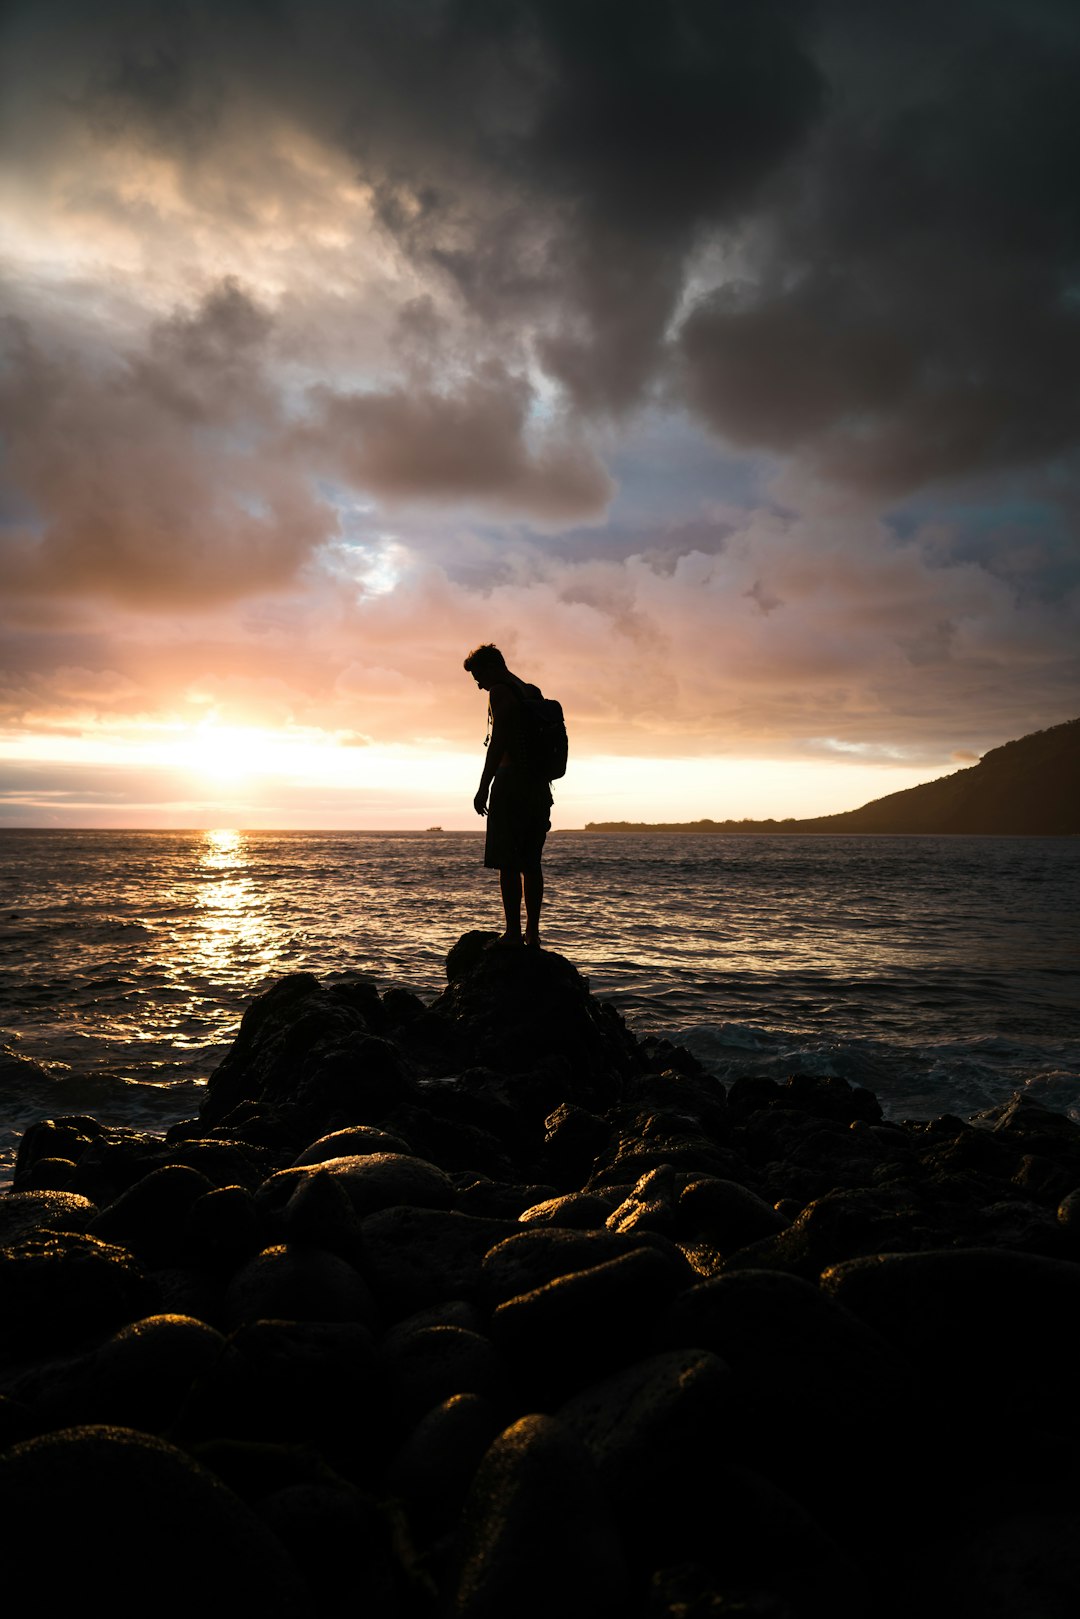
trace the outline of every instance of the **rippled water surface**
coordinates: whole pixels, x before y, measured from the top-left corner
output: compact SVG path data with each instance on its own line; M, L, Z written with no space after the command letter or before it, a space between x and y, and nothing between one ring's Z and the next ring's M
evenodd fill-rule
M722 1080L747 1072L831 1071L872 1086L894 1115L972 1114L1027 1084L1048 1104L1076 1112L1080 1088L1080 838L680 837L555 833L548 843L544 945L567 955L639 1032L660 1031L689 1045ZM250 999L287 971L305 969L323 977L359 973L433 997L443 988L445 952L467 928L499 926L496 879L481 867L482 833L6 831L0 833L0 1034L10 1053L0 1069L1 1155L29 1120L47 1113L89 1111L106 1120L160 1128L196 1109L200 1085L225 1050ZM49 1084L18 1060L21 1056L48 1067Z

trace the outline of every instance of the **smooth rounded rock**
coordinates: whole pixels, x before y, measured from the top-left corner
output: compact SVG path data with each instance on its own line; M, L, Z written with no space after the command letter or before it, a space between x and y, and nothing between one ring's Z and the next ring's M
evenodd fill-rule
M342 1179L317 1168L298 1181L282 1212L281 1229L286 1242L316 1245L355 1263L361 1253L361 1222Z
M293 1484L266 1495L258 1502L258 1517L267 1524L303 1575L312 1594L316 1614L320 1616L357 1616L393 1619L400 1613L396 1590L397 1574L389 1528L371 1498L340 1480L325 1483L311 1482Z
M474 1393L457 1394L428 1410L415 1425L387 1468L383 1485L391 1498L399 1499L422 1533L436 1533L447 1530L457 1517L480 1462L504 1425L491 1402Z
M405 1206L388 1209L367 1217L362 1224L362 1267L374 1290L390 1311L403 1315L455 1299L474 1300L483 1290L485 1256L519 1226L515 1222L469 1215L453 1210L424 1209Z
M77 1165L72 1159L56 1156L43 1156L36 1159L31 1167L19 1179L20 1190L42 1192L52 1190L68 1191L77 1177Z
M340 1467L351 1474L367 1470L373 1454L380 1450L389 1413L388 1391L372 1333L361 1323L322 1321L256 1320L233 1333L230 1343L242 1360L247 1395L254 1416L253 1432L260 1431L281 1441L314 1442Z
M623 1371L589 1386L560 1407L557 1416L586 1446L613 1503L639 1491L646 1475L676 1471L718 1444L738 1400L738 1389L730 1370L719 1357L705 1350L690 1348L645 1358Z
M678 1212L682 1226L689 1222L700 1235L720 1252L726 1254L736 1251L748 1243L784 1230L790 1222L771 1205L749 1189L729 1180L706 1176L691 1180L678 1195Z
M253 1196L246 1187L237 1185L211 1189L193 1202L186 1214L183 1233L185 1246L193 1256L215 1269L236 1267L260 1248L259 1224Z
M595 1266L645 1247L664 1256L675 1275L686 1281L694 1279L684 1258L675 1245L662 1235L653 1232L619 1233L606 1230L574 1230L531 1226L526 1230L519 1229L490 1249L484 1260L483 1277L485 1291L494 1304L532 1291L560 1277Z
M451 1324L419 1328L383 1347L382 1361L402 1422L412 1425L434 1407L455 1395L466 1393L481 1396L496 1408L506 1405L509 1384L504 1364L488 1337Z
M610 1368L620 1367L653 1347L655 1320L663 1315L681 1284L664 1256L652 1248L642 1247L590 1268L562 1276L526 1294L509 1299L497 1307L491 1319L491 1339L504 1356L511 1371L542 1402L567 1395Z
M126 1325L89 1354L29 1373L18 1385L19 1396L33 1407L40 1428L59 1428L90 1424L113 1424L149 1432L163 1432L176 1415L195 1380L209 1372L227 1347L223 1335L201 1320L173 1314L157 1314Z
M536 1414L521 1418L496 1439L481 1462L465 1505L462 1525L460 1570L449 1612L457 1619L594 1619L616 1619L625 1612L628 1579L623 1549L594 1468L582 1444L553 1417Z
M235 1273L224 1294L224 1311L227 1324L233 1326L260 1318L281 1318L311 1321L358 1322L375 1327L379 1316L369 1288L352 1264L325 1250L297 1244L279 1244L264 1250Z
M182 1251L185 1219L194 1201L213 1189L213 1182L199 1171L186 1165L170 1164L156 1169L139 1180L94 1216L88 1228L92 1234L106 1241L119 1242L149 1262L174 1258Z
M126 1249L106 1243L90 1235L63 1231L39 1231L0 1249L0 1350L19 1355L36 1351L61 1352L75 1346L90 1336L149 1313L156 1305L158 1295L142 1267Z
M85 1197L64 1190L44 1188L6 1193L0 1199L0 1248L38 1230L60 1230L83 1232L98 1211L96 1205Z
M596 1230L604 1228L612 1207L608 1201L594 1194L578 1192L569 1193L531 1205L517 1217L522 1226L551 1226L565 1229Z
M409 1156L409 1144L399 1136L371 1125L357 1125L333 1132L314 1141L295 1158L293 1168L321 1164L333 1159L379 1153L390 1153Z
M350 1155L325 1160L319 1171L337 1177L347 1192L358 1216L363 1217L387 1208L402 1206L442 1209L451 1207L454 1200L454 1185L442 1170L425 1160L401 1153L379 1152L361 1155Z
M1001 1389L1009 1390L1011 1424L1042 1423L1051 1411L1054 1426L1080 1434L1080 1420L1075 1401L1075 1324L1080 1318L1080 1267L1075 1262L1001 1249L979 1247L885 1254L848 1261L828 1269L821 1278L823 1290L907 1354L935 1388L962 1386L972 1407L995 1403Z
M100 1580L111 1619L144 1619L148 1612L178 1619L205 1611L258 1613L265 1619L308 1619L312 1612L306 1586L276 1538L237 1496L186 1452L160 1438L120 1427L84 1426L53 1433L18 1444L0 1458L0 1521L26 1567L34 1570L42 1605L54 1613L85 1611L89 1574Z

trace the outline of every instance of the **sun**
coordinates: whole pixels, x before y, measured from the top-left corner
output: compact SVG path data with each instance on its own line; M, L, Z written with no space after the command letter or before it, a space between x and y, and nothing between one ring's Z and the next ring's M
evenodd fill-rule
M272 732L255 728L225 725L209 719L194 728L188 737L177 746L178 761L208 781L234 783L273 773L276 767L276 755L280 750L280 739Z

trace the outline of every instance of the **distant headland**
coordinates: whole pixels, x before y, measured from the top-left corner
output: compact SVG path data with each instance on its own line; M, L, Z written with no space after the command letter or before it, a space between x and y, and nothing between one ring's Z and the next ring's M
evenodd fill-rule
M1004 835L1074 835L1080 832L1080 722L1079 718L1030 734L989 751L978 763L933 781L880 798L854 810L810 819L697 821L675 823L589 822L583 830L601 832L713 834L865 834L950 833Z

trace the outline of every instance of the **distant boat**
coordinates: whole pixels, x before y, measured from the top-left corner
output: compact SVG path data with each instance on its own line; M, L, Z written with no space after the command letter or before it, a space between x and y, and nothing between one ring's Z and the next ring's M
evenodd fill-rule
M437 826L432 826L425 829L427 833L440 833L444 830L441 826L435 825Z

